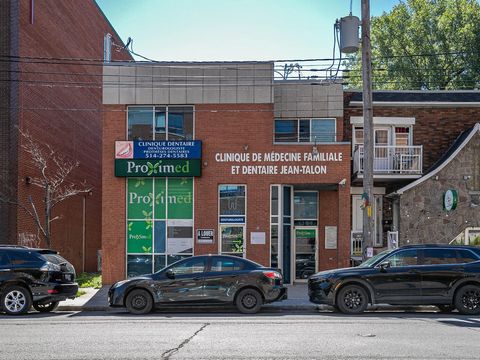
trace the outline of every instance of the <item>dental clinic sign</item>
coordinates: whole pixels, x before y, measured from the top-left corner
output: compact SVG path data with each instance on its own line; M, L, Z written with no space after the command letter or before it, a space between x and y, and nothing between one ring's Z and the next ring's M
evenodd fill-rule
M201 141L115 141L115 176L120 177L184 177L201 176Z

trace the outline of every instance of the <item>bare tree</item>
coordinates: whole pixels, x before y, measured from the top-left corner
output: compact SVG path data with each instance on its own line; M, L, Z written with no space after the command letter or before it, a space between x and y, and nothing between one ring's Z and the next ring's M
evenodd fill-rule
M45 241L47 247L51 247L51 226L52 222L61 218L61 216L52 217L52 210L61 202L73 196L92 191L84 182L78 185L68 180L70 175L79 165L78 161L72 160L54 150L50 145L41 143L35 140L30 134L19 129L19 132L22 138L21 145L22 150L28 154L33 165L38 171L38 175L27 178L30 184L42 189L43 196L42 205L44 217L40 216L35 203L31 195L24 201L7 193L0 193L0 202L12 204L20 207L32 218L36 225L37 229L37 237L42 237Z

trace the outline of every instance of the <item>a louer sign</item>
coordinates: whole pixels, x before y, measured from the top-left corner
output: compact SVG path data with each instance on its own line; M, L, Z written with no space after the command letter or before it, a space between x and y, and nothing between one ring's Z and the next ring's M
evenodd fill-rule
M190 159L186 160L174 159L151 160L137 159L115 159L115 176L120 177L184 177L201 176L201 159Z

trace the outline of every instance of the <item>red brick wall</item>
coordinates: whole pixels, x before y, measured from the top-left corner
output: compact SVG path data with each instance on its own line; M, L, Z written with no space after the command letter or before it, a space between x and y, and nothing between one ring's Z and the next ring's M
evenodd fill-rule
M215 244L194 244L195 254L219 253L218 198L218 185L223 184L247 184L247 209L246 252L248 258L265 265L270 265L270 184L328 184L335 185L335 190L320 191L319 202L319 268L324 269L347 266L349 262L350 206L349 194L350 182L350 144L317 145L318 152L342 152L344 157L342 162L327 162L327 174L321 175L231 175L231 166L238 164L215 162L215 152L231 152L242 153L247 144L249 153L284 152L312 152L312 145L273 145L273 104L216 104L214 105L195 105L195 138L202 141L202 176L194 179L194 235L197 229L215 229ZM125 278L125 179L114 177L114 140L125 140L125 114L121 106L104 106L103 149L103 193L102 222L103 257L103 279L106 284ZM338 225L338 250L325 250L324 229L326 225ZM267 245L250 245L250 232L266 232ZM337 184L343 179L347 180L346 186L337 189ZM310 165L312 163L290 163L284 165ZM255 165L266 164L249 162L241 165Z
M85 256L85 271L96 271L96 251L101 248L101 173L102 169L101 152L101 134L102 74L103 38L106 33L116 34L93 0L44 0L35 2L34 23L30 24L30 1L22 0L20 4L19 53L20 57L41 57L58 59L36 63L26 60L20 63L20 77L22 81L19 92L20 109L19 122L21 128L31 134L40 142L50 145L60 153L79 161L80 165L72 174L69 180L75 183L85 182L92 190L92 196L85 195L86 212L83 219L83 194L69 199L54 209L53 216L62 215L61 219L54 222L52 229L53 240L51 246L59 251L73 263L78 272L83 271L82 261ZM31 194L41 213L42 192L32 185L25 185L25 177L38 175L25 153L19 147L18 176L18 197L24 202ZM17 227L11 236L16 238L22 232L36 233L35 225L25 212L18 210ZM117 59L132 59L128 54L115 52L111 55ZM68 58L96 59L96 61L78 61L60 60ZM85 221L85 253L83 255L83 225ZM115 43L122 42L116 37Z
M126 115L124 106L104 106L103 119L103 130L102 153L103 162L102 177L102 222L101 227L102 249L102 279L105 284L110 284L125 277L126 237L126 182L125 178L118 178L114 176L114 144L115 140L126 140Z

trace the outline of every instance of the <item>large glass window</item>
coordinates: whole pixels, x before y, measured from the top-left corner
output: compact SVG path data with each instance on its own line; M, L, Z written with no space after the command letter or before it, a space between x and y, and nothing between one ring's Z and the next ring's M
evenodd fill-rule
M274 142L313 143L336 142L336 119L290 119L286 120L278 119L275 122Z
M279 218L280 214L279 207L279 193L280 185L271 185L271 209L270 213L271 217L270 228L270 238L271 254L271 258L270 262L272 267L279 268Z
M425 249L424 252L422 265L430 265L453 264L458 264L467 263L480 260L479 258L471 252L467 250L457 249Z
M221 225L221 253L231 255L243 257L245 249L245 225Z
M220 216L244 216L246 208L245 207L245 185L219 185L219 199L220 197L219 212Z
M157 271L174 262L193 254L193 178L128 178L127 183L127 275L130 277Z
M294 210L295 220L317 220L318 214L317 215L318 207L318 192L314 191L296 191L294 194Z
M142 106L133 106L128 108L128 140L189 140L193 139L193 131L194 127L193 120L193 107L185 106L181 107L177 106Z
M246 265L245 261L231 259L227 258L217 257L213 257L211 261L211 272L218 272L235 271L239 271L244 269Z
M206 265L206 258L194 258L192 259L186 260L178 264L173 266L170 268L176 276L177 275L186 275L191 274L202 273L205 271Z
M153 112L153 107L132 107L128 109L128 140L153 140L153 130L152 126Z

